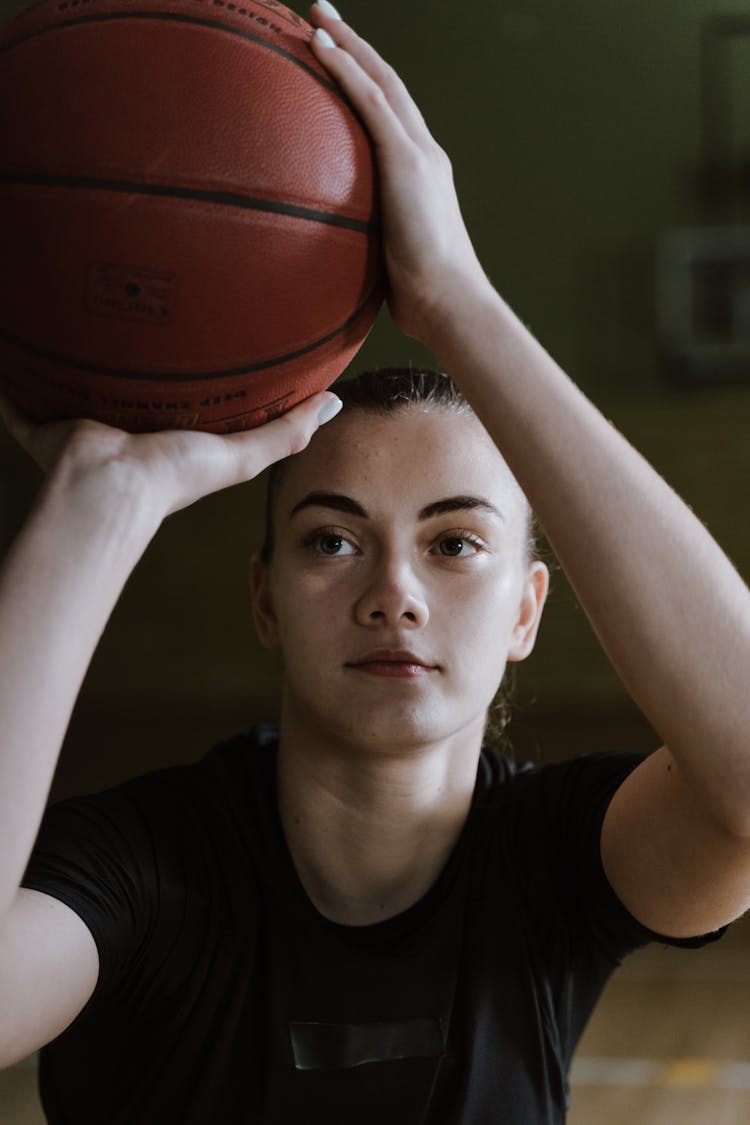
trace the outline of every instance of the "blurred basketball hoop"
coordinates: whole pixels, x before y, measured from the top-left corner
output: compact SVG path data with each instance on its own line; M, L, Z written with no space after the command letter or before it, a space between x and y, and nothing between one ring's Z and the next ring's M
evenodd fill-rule
M680 228L665 232L660 241L657 254L657 316L660 345L664 359L676 375L697 382L750 380L750 226Z

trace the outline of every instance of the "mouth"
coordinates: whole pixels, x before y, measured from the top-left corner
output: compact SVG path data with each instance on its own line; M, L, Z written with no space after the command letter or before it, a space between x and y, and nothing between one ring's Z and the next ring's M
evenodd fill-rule
M423 658L409 651L380 649L367 654L358 660L348 663L347 667L369 674L383 677L396 678L415 678L425 676L437 671L437 666L430 663Z

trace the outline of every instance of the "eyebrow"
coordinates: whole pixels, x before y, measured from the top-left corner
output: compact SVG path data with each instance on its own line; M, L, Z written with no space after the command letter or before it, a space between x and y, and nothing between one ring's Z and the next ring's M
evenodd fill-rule
M470 510L486 511L504 521L504 515L496 506L484 498L471 495L459 495L438 500L421 509L418 514L418 520L423 521L447 513ZM368 512L355 500L343 494L313 491L301 499L293 508L290 514L290 520L299 511L313 506L323 507L355 515L365 519L369 518Z

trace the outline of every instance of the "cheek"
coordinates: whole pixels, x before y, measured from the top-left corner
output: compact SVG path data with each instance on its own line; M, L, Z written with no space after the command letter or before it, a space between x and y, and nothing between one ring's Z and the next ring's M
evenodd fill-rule
M310 649L320 649L331 636L341 618L342 610L346 603L346 591L338 584L331 581L330 575L320 571L304 571L280 568L276 581L272 590L281 646L290 658L297 648L307 657Z
M518 566L497 564L486 568L480 573L470 574L447 583L443 581L435 585L432 595L436 609L442 604L446 612L455 619L470 620L482 633L504 628L507 623L516 619L523 585L523 579Z
M492 679L502 673L519 615L523 581L520 571L513 568L501 573L496 572L480 583L456 584L446 598L446 591L442 591L444 612L433 613L432 622L439 629L438 619L444 621L449 645L472 668L472 674L482 679Z

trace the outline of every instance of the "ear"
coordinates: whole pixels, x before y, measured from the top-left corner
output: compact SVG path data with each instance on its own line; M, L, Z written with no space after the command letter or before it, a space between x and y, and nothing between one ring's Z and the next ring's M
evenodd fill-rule
M507 659L511 661L522 661L532 652L534 645L549 587L549 570L544 562L536 561L529 568L523 588L518 617L513 632Z
M269 569L262 561L258 554L254 554L251 559L249 580L252 604L252 612L257 635L262 646L270 650L279 648L278 629L270 591L270 576Z

